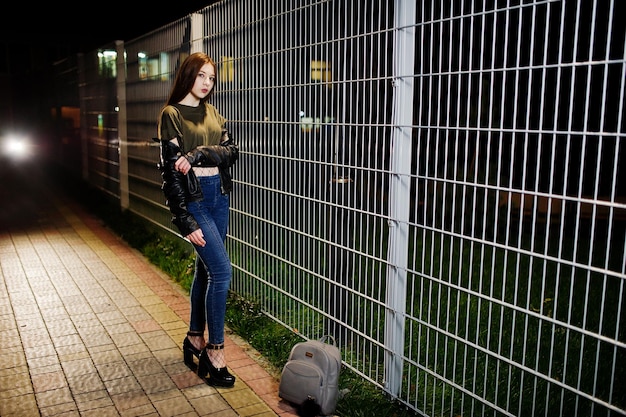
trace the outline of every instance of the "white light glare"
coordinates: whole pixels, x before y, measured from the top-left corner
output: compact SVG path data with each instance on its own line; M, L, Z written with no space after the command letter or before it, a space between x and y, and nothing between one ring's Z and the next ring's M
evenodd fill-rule
M4 139L3 148L3 153L9 157L16 159L20 159L24 158L29 155L30 149L30 144L29 140L25 137L17 136L13 135L9 135Z

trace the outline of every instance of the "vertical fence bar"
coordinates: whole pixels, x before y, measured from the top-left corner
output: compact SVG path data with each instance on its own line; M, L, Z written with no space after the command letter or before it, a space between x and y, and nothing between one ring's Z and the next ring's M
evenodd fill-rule
M407 264L409 236L409 226L411 154L414 85L415 29L416 4L411 1L395 0L395 13L394 68L394 114L393 123L390 191L389 196L390 226L388 254L389 266L387 272L387 306L385 336L385 343L388 348L385 359L386 382L388 391L397 396L401 389L404 342L404 331Z

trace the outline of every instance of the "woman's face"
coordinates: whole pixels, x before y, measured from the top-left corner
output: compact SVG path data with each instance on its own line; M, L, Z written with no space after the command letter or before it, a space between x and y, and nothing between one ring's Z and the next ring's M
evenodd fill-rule
M191 92L198 100L205 98L211 91L214 87L216 78L215 69L213 65L207 63L202 66L196 78L193 86Z

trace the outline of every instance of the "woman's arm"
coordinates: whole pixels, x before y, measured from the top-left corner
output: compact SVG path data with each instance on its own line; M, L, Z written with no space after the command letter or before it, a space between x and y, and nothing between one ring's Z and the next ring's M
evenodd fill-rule
M239 151L238 146L232 143L232 139L218 145L200 146L192 150L185 155L191 166L210 167L230 167L237 161Z
M172 221L177 227L183 236L187 236L199 228L199 226L187 208L186 198L187 192L187 185L185 174L176 169L176 161L182 157L182 151L178 145L178 142L171 140L161 140L160 144L161 158L160 168L163 181L162 189L166 198L166 204L169 208L172 215Z

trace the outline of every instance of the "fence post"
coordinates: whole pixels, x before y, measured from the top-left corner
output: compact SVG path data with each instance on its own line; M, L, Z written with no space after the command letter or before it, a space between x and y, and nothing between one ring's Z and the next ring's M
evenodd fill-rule
M119 40L115 42L116 46L116 64L117 68L116 77L117 106L119 163L119 167L120 205L122 210L129 209L129 192L128 169L128 152L127 129L126 94L126 62L124 42Z
M395 18L394 57L393 122L391 158L389 206L389 235L386 302L387 308L385 322L385 345L388 349L385 355L385 379L386 387L392 395L398 396L401 388L404 345L407 272L409 237L409 222L412 139L414 82L413 83L415 48L415 27L416 5L413 0L395 0Z
M80 141L81 175L81 179L85 181L89 181L89 161L88 154L89 156L88 143L88 124L84 121L87 115L86 96L85 88L86 78L85 57L83 53L79 53L77 56L78 76L78 88L80 112Z
M190 18L191 26L191 53L200 52L204 52L203 47L203 36L204 38L203 29L203 15L200 13L193 13Z

